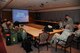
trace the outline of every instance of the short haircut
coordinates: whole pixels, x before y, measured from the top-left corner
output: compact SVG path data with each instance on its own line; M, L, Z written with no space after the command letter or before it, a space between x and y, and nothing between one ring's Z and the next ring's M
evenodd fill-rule
M66 14L65 17L70 15Z

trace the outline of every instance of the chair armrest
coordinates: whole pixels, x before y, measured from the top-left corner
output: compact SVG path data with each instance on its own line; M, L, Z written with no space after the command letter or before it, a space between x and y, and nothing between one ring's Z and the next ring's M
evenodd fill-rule
M58 42L62 41L62 42L66 43L66 41L58 39Z
M80 37L77 37L75 36L73 41L80 41Z

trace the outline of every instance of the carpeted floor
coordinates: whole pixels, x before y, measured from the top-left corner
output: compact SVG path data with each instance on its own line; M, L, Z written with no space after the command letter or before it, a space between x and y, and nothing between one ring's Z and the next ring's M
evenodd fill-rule
M4 44L3 45L5 45L4 49L6 47L6 50L4 50L4 52L0 52L0 53L6 53L5 51L7 51L7 53L26 53L25 50L21 47L21 43L15 44L14 45L6 46L6 42L5 42L5 39L3 38ZM53 47L49 45L49 47L48 47L48 52L46 47L42 47L42 48L40 48L40 53L64 53L64 51L63 50L61 50L61 47L58 47L58 51L57 52L55 51L55 46ZM72 53L80 53L80 49L76 49L76 47L72 47ZM33 51L29 53L38 53L38 49L32 46ZM70 53L70 48L67 48L67 53ZM0 47L0 51L2 51L1 47ZM74 46L76 46L75 44ZM2 43L1 43L2 44ZM0 45L1 46L1 45ZM3 47L2 47L3 48Z
M6 48L5 48L3 40L1 34L0 37L0 53L7 53Z

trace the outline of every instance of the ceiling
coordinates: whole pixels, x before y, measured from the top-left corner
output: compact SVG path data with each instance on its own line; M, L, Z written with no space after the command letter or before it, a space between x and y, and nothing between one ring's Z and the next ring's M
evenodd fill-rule
M80 4L80 0L0 0L0 9L5 9L3 8L8 9L14 9L12 8L19 9L27 9L35 11L43 10L48 9L55 9L60 8L71 7L80 6L79 2Z

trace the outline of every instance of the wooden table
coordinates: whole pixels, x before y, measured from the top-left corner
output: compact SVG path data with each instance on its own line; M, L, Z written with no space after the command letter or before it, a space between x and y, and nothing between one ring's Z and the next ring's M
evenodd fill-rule
M41 32L42 34L42 29L35 28L30 26L23 26L22 28L28 33L34 37L38 37ZM57 33L60 32L64 31L60 29L57 29L53 30L54 31L49 33L51 34Z
M36 20L34 21L41 22L45 22L52 23L55 24L53 23L57 24L60 22L57 22L50 21L42 20Z

